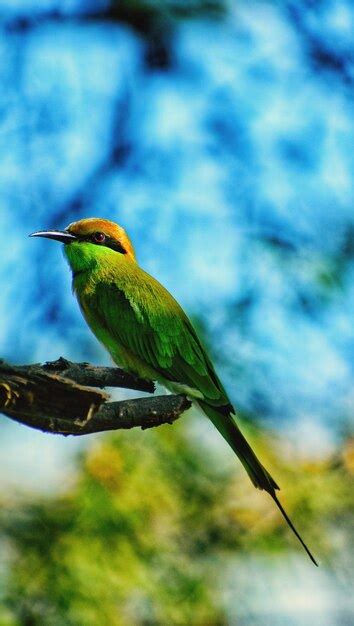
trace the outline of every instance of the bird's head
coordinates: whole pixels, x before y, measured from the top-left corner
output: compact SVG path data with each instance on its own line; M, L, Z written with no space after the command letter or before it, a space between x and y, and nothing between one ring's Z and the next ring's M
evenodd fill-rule
M117 255L129 261L135 261L135 256L132 244L124 229L117 224L111 221L99 218L90 218L77 221L70 224L62 231L52 230L34 232L29 236L34 237L42 237L55 240L64 244L65 248L65 253L74 272L94 264L99 265L100 261L111 260Z

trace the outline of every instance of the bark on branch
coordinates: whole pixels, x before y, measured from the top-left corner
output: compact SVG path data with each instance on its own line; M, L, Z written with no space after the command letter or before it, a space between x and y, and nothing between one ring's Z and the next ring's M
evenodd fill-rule
M14 420L26 425L52 434L81 435L110 430L125 429L139 426L144 429L175 421L181 414L191 406L191 402L183 395L169 395L110 402L108 394L92 387L114 386L150 392L154 392L154 383L138 378L118 368L95 367L86 363L73 363L61 358L56 361L43 365L12 366L0 360L0 412Z
M61 357L55 361L48 362L43 365L36 365L26 366L26 369L30 368L33 371L44 371L47 373L57 374L62 377L67 378L81 385L104 388L105 387L118 387L153 393L155 389L155 385L152 381L140 378L117 367L103 367L93 366L88 363L75 363Z

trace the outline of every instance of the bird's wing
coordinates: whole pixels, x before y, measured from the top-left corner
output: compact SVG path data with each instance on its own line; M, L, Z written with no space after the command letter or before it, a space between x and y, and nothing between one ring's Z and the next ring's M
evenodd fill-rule
M116 284L112 282L97 285L87 304L90 310L113 339L126 348L168 381L180 383L201 392L206 400L216 406L227 406L232 409L223 387L191 323L180 306L163 286L144 272L144 280L140 279L138 285L130 284L129 289L124 291Z
M265 489L271 496L289 525L314 563L317 563L279 501L275 490L279 488L275 481L258 459L239 429L233 415L234 411L207 355L190 322L181 308L168 291L151 277L141 270L138 283L129 282L129 289L122 290L115 282L97 284L87 304L90 313L100 324L111 339L122 345L166 379L183 384L196 389L203 394L203 399L198 401L201 407L241 460L254 485L261 489Z

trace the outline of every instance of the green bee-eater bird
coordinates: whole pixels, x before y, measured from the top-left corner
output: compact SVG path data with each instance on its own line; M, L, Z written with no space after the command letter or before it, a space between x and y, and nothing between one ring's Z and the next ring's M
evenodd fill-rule
M39 231L30 235L53 239L63 243L66 256L72 271L74 291L85 319L94 334L110 353L115 363L143 378L160 381L168 390L184 392L199 405L240 459L254 486L268 492L313 562L317 563L278 500L276 492L279 487L258 459L236 424L235 411L193 326L179 304L162 285L139 266L136 260L133 247L123 228L109 220L90 218L71 223L64 231Z

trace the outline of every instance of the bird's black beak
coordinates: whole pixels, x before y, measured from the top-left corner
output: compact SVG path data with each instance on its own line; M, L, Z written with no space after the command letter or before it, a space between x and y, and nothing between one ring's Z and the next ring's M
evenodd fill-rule
M78 238L74 235L66 231L49 230L47 231L38 231L30 234L29 237L40 237L52 239L60 242L66 244L70 243Z

